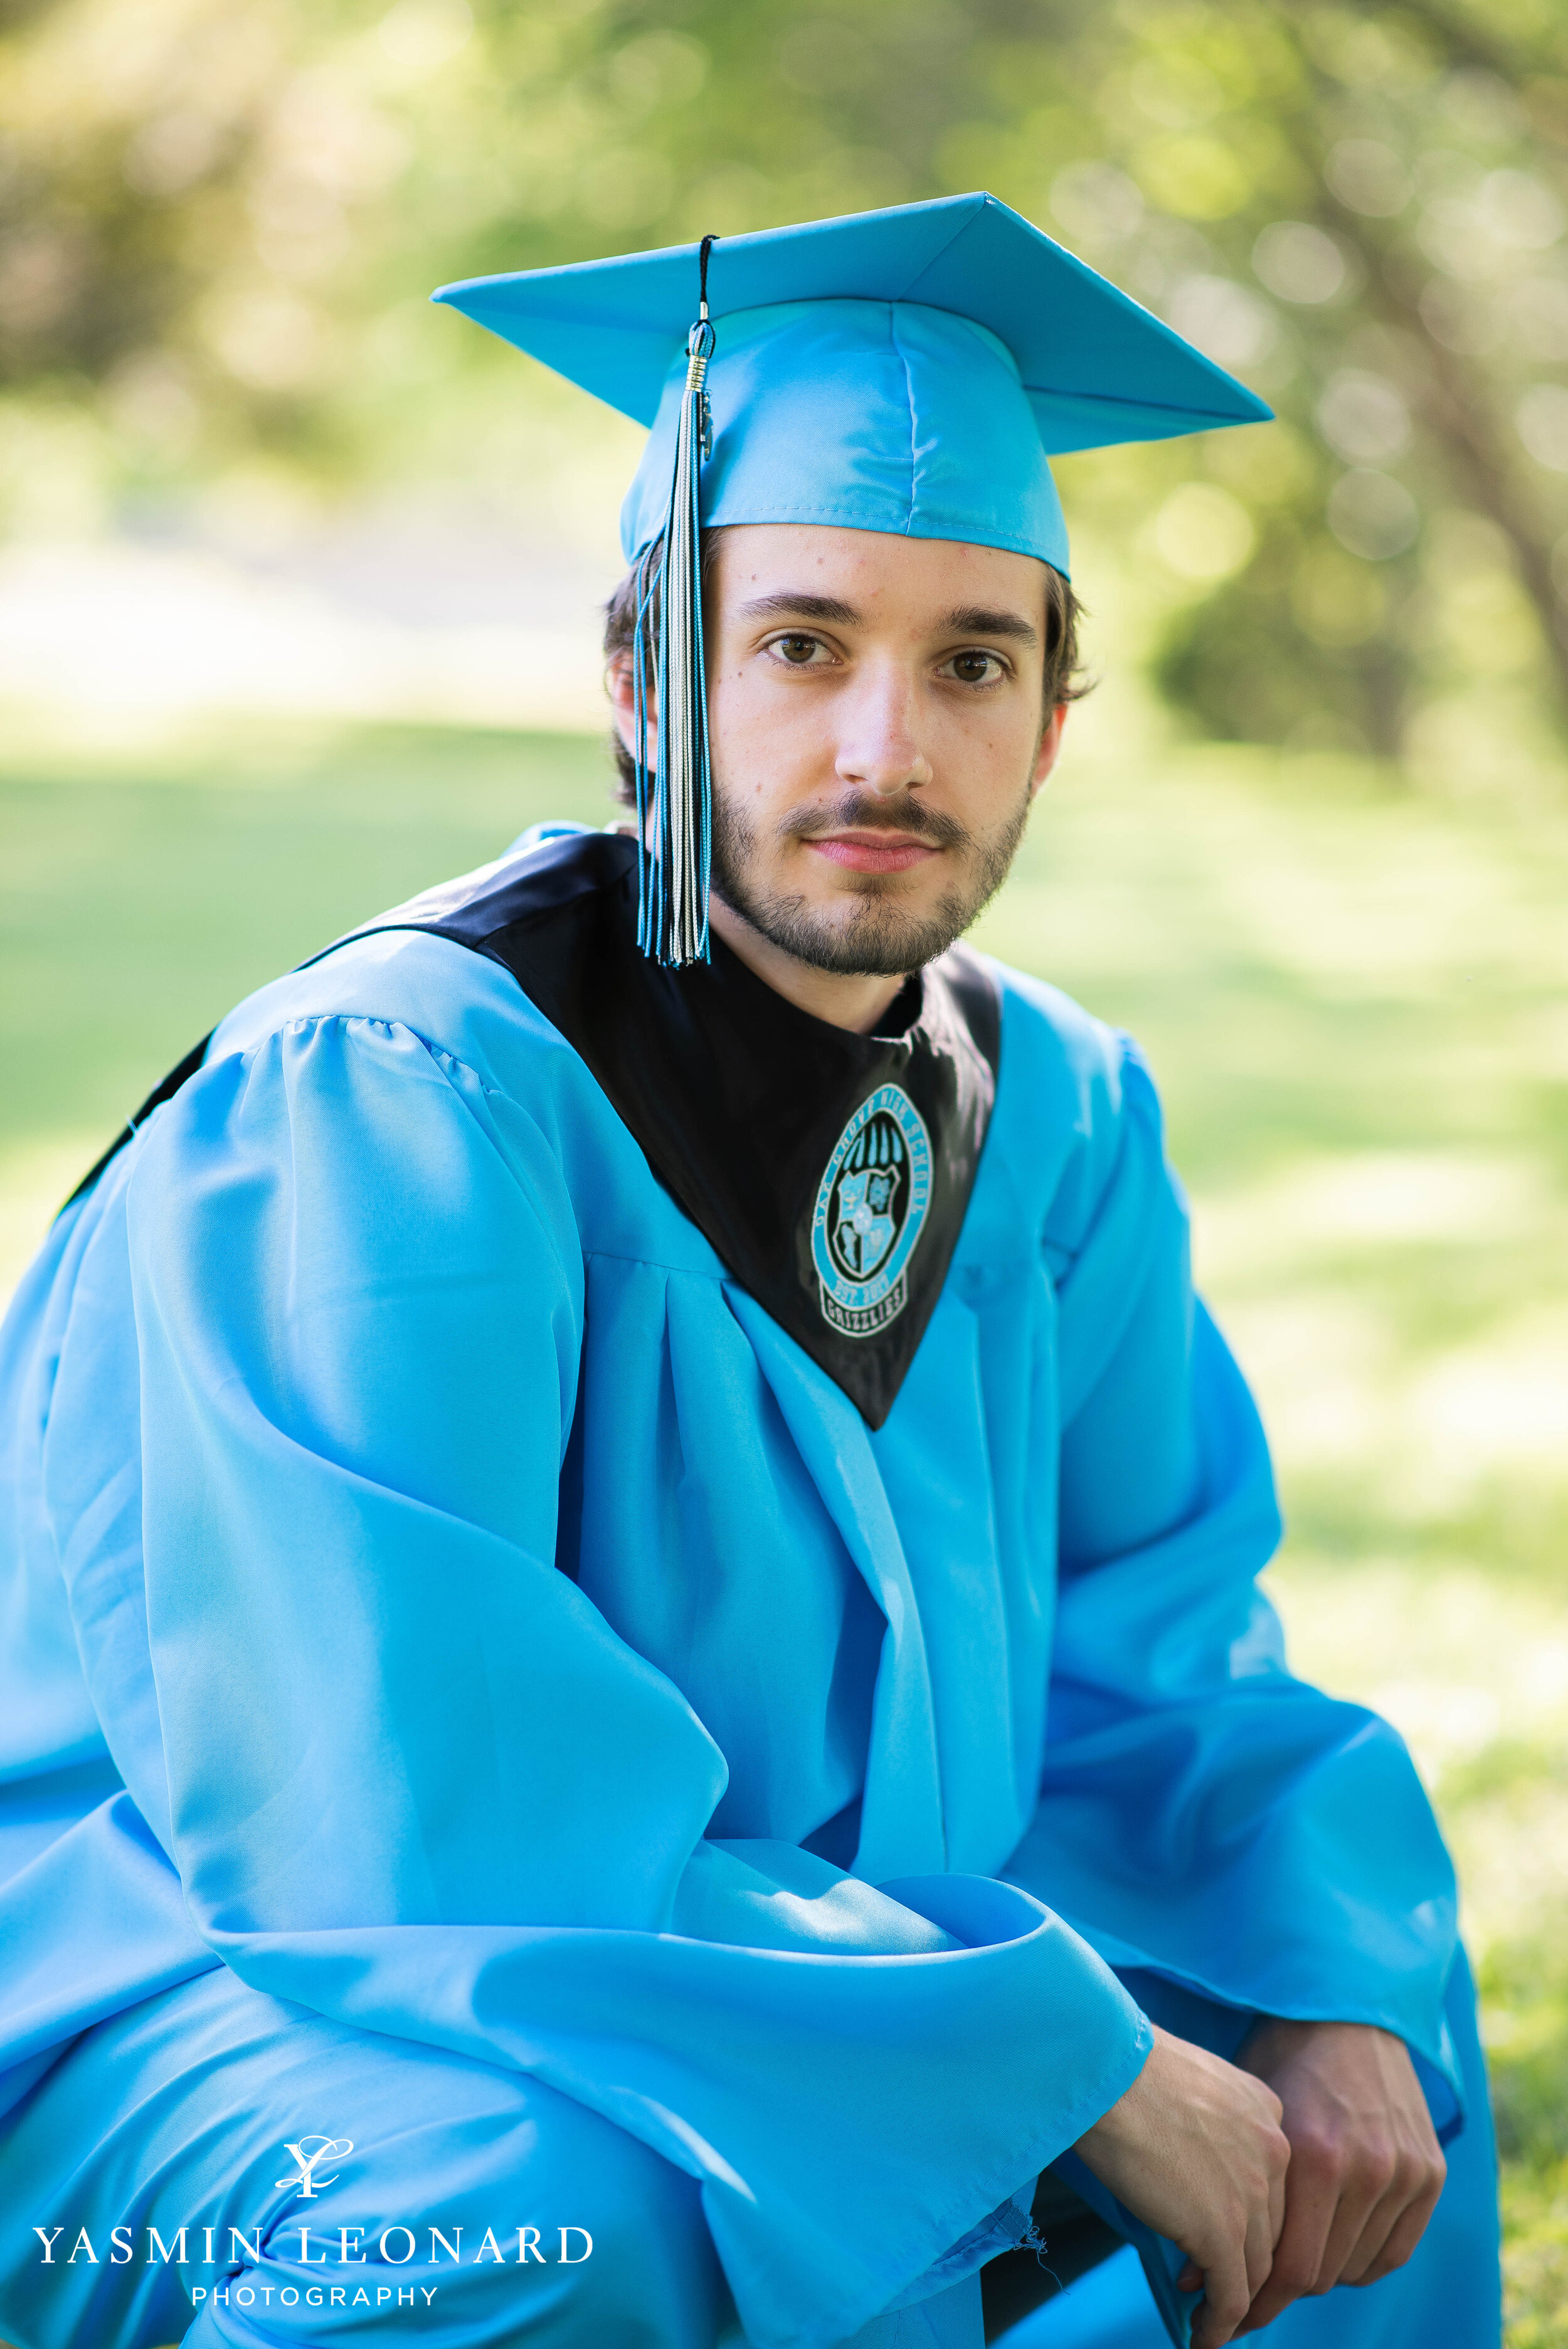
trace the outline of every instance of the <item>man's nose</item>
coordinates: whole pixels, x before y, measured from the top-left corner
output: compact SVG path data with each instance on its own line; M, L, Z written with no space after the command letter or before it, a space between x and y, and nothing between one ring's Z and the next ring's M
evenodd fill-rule
M934 771L916 734L913 692L905 678L884 675L869 678L841 709L842 728L835 765L838 780L869 789L879 796L891 797L932 782Z

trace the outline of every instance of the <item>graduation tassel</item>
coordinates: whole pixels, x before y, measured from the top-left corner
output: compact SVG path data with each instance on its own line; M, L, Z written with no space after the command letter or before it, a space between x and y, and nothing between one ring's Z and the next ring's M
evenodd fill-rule
M707 298L707 257L715 238L701 243L699 316L687 335L687 376L678 419L671 493L656 574L649 553L639 574L634 674L639 869L639 945L650 957L671 968L708 958L708 897L711 854L711 781L702 618L699 477L701 460L711 450L711 416L703 381L716 341ZM658 750L651 770L647 758L647 636L655 592L658 607L656 668Z

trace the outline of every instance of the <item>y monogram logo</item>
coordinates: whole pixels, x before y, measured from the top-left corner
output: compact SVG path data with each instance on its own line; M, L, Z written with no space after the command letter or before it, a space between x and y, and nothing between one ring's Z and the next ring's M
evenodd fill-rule
M338 2172L328 2178L317 2178L315 2172L324 2158L346 2158L353 2150L353 2141L306 2136L297 2142L286 2142L285 2149L294 2158L297 2166L296 2175L275 2181L277 2188L298 2185L299 2199L314 2199L320 2189L335 2182Z

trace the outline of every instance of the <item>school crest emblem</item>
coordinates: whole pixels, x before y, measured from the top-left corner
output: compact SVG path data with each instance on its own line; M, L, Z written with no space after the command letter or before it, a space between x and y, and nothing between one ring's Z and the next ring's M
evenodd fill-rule
M835 1329L852 1338L872 1336L895 1319L907 1300L906 1268L928 1216L932 1188L932 1150L925 1124L913 1104L899 1086L882 1085L858 1108L842 1131L821 1178L813 1213L811 1244L823 1317Z

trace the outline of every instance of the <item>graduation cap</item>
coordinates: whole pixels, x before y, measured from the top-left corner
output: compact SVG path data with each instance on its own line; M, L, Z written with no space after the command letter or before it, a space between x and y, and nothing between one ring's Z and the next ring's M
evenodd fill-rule
M803 523L994 545L1036 557L1068 574L1068 534L1048 463L1050 455L1268 419L1268 406L1170 328L995 197L978 193L590 263L470 280L435 295L652 430L622 513L623 544L636 573L637 790L645 951L671 965L706 957L711 800L700 600L699 529L749 523ZM656 603L657 754L646 770L647 622Z

